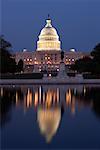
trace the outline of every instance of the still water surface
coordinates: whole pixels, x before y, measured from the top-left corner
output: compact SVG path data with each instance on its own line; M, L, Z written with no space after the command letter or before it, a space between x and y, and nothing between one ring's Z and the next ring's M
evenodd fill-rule
M12 86L6 86L0 87L0 97L1 95L0 104L1 109L0 114L0 120L1 140L1 144L2 148L14 148L12 149L19 148L27 148L25 149L34 148L36 149L43 148L41 149L48 148L100 148L100 86L91 85L91 86L87 85L83 86L84 85L30 85L32 86L26 85L16 85Z

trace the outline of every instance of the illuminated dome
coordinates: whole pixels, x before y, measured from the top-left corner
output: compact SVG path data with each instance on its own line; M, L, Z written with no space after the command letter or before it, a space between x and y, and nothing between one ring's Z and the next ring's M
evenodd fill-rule
M60 46L61 44L59 40L59 37L55 28L53 26L52 28L51 19L47 19L46 22L47 22L45 26L41 31L39 37L39 41L37 43L37 49L38 51L51 50L61 50Z
M61 119L61 110L58 106L57 108L53 109L40 108L38 109L37 118L39 125L40 130L41 132L45 137L47 142L49 142L53 139L52 138L56 133L60 123Z

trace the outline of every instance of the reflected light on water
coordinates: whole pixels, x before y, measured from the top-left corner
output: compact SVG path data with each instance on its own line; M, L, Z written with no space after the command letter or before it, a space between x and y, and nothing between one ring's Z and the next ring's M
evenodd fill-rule
M72 98L71 94L71 90L69 88L68 91L66 93L66 105L71 105L71 98Z
M38 91L35 92L34 101L34 106L37 107L38 103Z
M27 99L27 107L28 109L31 105L32 107L32 93L30 89L28 87L27 97L26 101Z
M0 92L1 98L3 95L3 88L1 88Z
M8 105L8 110L12 104L17 106L17 109L20 105L25 109L23 110L27 110L34 107L37 113L36 115L39 128L41 133L45 138L47 143L51 143L50 142L54 136L56 134L61 122L62 117L62 112L68 112L69 109L70 111L70 113L75 116L76 112L78 113L79 110L82 109L87 106L88 108L93 110L98 116L100 115L99 111L100 107L98 104L99 104L98 99L100 92L100 89L89 88L84 86L76 88L69 88L67 85L67 88L59 87L34 86L29 87L21 86L17 88L6 88L1 87L0 92L1 98L5 98L1 102L2 107L4 107ZM5 109L3 113L2 111L2 114L5 113ZM7 104L6 102L7 100Z
M71 108L71 112L74 116L75 112L75 98L73 94L72 96L72 92L71 89L68 89L67 93L66 91L66 106Z
M16 106L18 106L18 101L19 103L18 96L18 92L16 90Z
M45 137L48 144L52 139L52 138L56 133L60 123L61 117L61 108L57 107L53 108L55 109L49 108L49 109L47 108L39 107L37 111L37 119L41 133L41 135L42 133Z

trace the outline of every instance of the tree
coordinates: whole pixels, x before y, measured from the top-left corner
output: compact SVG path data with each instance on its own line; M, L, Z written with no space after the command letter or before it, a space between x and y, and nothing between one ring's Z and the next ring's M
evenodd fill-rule
M94 48L92 52L91 51L91 56L93 56L94 61L98 62L99 64L100 62L100 43L98 43Z
M9 41L4 40L3 35L1 35L0 38L0 49L6 49L10 47L12 47L11 43L7 42Z
M15 60L9 51L8 48L11 48L11 44L5 40L4 39L1 35L0 40L0 72L3 73L9 73L7 72L12 73L14 73L16 70L16 64Z
M93 66L94 64L93 69L95 74L100 74L100 43L98 43L94 48L92 52L91 51L91 55L93 58Z
M71 66L72 71L73 70L76 70L80 73L85 72L89 72L94 75L100 75L100 43L98 44L94 47L94 48L91 53L92 58L88 57L83 57L82 59L78 59L75 63L75 64Z
M76 60L75 64L71 66L72 71L73 70L78 70L76 71L80 73L85 72L91 72L92 70L92 59L89 57L84 57L81 59ZM91 67L90 68L90 66L91 66Z
M24 60L20 59L17 66L17 71L19 72L23 71L23 61Z

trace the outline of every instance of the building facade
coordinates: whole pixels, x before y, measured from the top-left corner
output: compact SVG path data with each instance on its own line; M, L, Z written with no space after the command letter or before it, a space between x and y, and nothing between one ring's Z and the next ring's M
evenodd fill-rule
M16 59L17 64L19 60L22 59L24 63L24 72L33 72L50 71L59 71L59 65L61 61L61 42L58 34L56 30L52 25L51 19L49 17L46 21L46 23L45 27L41 30L37 43L37 49L35 51L31 52L30 52L25 49L21 52L17 52L15 56L16 58ZM71 51L64 51L64 61L65 65L69 65L75 63L76 60L80 58L82 58L86 55L84 53L76 51L73 49L69 50Z

